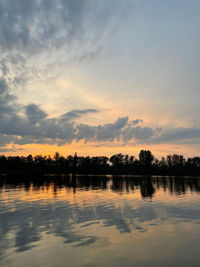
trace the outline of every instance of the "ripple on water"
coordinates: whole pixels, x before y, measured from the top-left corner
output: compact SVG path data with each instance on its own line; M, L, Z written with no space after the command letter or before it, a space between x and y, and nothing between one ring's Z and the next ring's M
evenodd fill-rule
M91 177L76 177L72 180L68 179L61 182L52 181L47 183L23 185L4 184L0 189L0 232L1 236L0 257L0 262L5 266L27 266L28 262L34 266L57 266L58 262L60 266L65 266L66 262L71 266L106 266L130 266L146 266L141 262L153 262L159 266L164 266L160 263L165 262L165 266L171 266L170 263L178 261L181 266L187 266L188 260L194 265L200 262L200 250L199 246L200 238L200 194L199 179L193 180L168 177L161 178L157 177L141 177L121 176L116 177L108 176L101 178Z

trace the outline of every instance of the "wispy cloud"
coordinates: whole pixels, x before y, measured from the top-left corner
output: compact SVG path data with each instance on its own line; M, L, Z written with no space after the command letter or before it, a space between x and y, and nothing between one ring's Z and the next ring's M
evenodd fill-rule
M99 111L95 109L87 109L85 110L72 110L64 114L60 117L60 121L67 121L79 118L89 113L96 113Z

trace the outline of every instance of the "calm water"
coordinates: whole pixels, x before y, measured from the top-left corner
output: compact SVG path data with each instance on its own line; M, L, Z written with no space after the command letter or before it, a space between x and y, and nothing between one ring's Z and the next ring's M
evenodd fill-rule
M110 266L149 266L185 266L189 267L200 266L200 178L148 177L118 176L77 176L73 177L59 177L55 180L51 178L41 182L16 184L0 182L0 266L57 266Z

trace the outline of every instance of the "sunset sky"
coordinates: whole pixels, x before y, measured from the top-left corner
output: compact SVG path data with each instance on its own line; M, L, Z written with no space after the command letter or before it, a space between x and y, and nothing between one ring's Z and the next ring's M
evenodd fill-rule
M156 157L173 153L184 154L186 157L200 155L200 52L199 48L200 38L200 0L47 0L0 0L0 154L11 155L48 154L52 155L57 151L64 155L78 153L78 155L110 155L121 152L136 155L142 149L150 149Z

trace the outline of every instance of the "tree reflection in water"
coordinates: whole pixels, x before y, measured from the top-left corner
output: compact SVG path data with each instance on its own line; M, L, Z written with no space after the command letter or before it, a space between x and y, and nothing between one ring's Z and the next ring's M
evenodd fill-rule
M4 188L13 189L21 186L22 184L26 191L30 191L30 187L33 187L35 191L40 190L40 188L45 186L48 189L53 183L55 195L58 189L64 188L72 188L75 194L77 189L90 190L111 190L114 192L127 192L125 193L133 192L136 188L140 187L141 196L144 198L152 198L157 190L163 189L164 191L168 190L172 194L185 194L188 190L192 192L200 192L200 179L197 177L192 177L168 176L142 176L120 175L71 175L67 176L63 175L53 175L49 176L46 176L30 178L31 177L19 178L0 179L0 191L4 186Z
M154 225L158 228L164 221L169 223L170 218L184 222L191 223L200 224L199 211L198 207L193 205L182 207L181 204L170 205L166 202L156 200L156 205L150 202L145 204L143 200L153 200L157 192L170 193L177 197L196 192L198 195L200 191L200 179L189 177L162 177L140 176L114 176L110 175L106 176L82 176L78 175L64 176L55 176L57 175L33 178L0 179L0 213L1 217L0 224L1 242L0 257L0 261L5 260L6 251L13 246L17 252L15 253L31 250L39 245L44 235L58 237L62 238L64 244L71 244L71 247L84 247L97 243L100 238L106 246L106 238L100 237L97 232L87 232L87 228L94 227L101 229L107 227L113 227L117 230L119 234L131 234L132 232L145 233ZM70 196L75 198L86 192L93 195L90 200L84 199L82 204L75 201L70 201ZM48 191L53 192L55 199L51 200L45 199ZM133 201L127 197L140 193L138 198ZM65 199L59 199L60 192L69 197ZM33 199L38 194L44 198L39 199ZM101 193L99 198L94 197Z

